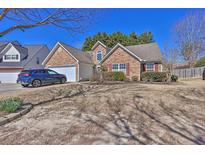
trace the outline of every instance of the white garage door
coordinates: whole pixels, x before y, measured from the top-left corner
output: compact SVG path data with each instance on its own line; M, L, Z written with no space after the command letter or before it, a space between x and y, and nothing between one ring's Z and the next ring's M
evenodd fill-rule
M2 72L1 70L0 75L0 83L16 83L17 77L18 79L18 73L19 75L20 71L8 72Z
M62 74L66 75L67 81L68 82L76 82L76 67L74 66L67 66L63 67L49 67L49 69L53 70L61 74Z

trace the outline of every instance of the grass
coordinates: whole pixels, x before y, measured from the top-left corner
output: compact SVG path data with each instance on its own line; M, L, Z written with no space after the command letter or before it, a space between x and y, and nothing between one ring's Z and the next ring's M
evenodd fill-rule
M21 107L21 106L23 102L20 98L14 97L16 98L10 98L3 100L0 101L0 111L2 111L10 113L14 112Z

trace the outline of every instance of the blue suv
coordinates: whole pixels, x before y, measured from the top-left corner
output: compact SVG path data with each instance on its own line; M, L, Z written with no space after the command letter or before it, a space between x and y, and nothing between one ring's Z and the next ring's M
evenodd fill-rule
M58 83L62 83L62 84L66 82L66 76L62 74L60 74L52 70L48 69L33 69L29 70L23 70L18 76L17 83L19 83L24 87L29 87L27 86L32 85L34 87L41 87L39 86L43 85Z

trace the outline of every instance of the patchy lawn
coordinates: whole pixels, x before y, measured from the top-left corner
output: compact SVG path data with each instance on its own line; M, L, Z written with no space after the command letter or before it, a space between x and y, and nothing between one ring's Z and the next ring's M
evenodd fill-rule
M78 85L77 89L82 91L79 95L70 97L66 95L68 90L77 87L69 87L69 85L61 85L17 95L25 100L31 100L37 102L42 99L49 100L58 96L66 96L61 99L53 99L44 104L37 105L26 115L6 125L0 127L0 144L205 144L205 81L200 80L185 81L177 85L149 84L140 84L136 83L128 84L102 85Z

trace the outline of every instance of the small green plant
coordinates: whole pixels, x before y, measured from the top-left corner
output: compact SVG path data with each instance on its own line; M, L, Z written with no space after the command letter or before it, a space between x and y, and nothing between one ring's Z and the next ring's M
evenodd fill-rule
M143 72L141 76L141 80L143 81L150 82L163 82L167 81L168 77L167 73L165 72Z
M16 98L16 97L14 98L10 98L3 100L0 101L0 111L8 112L10 113L14 112L21 107L21 106L23 102L20 98Z
M133 76L131 77L132 81L139 81L139 77L137 76Z
M177 82L178 78L178 76L174 75L171 76L171 81L173 82Z

